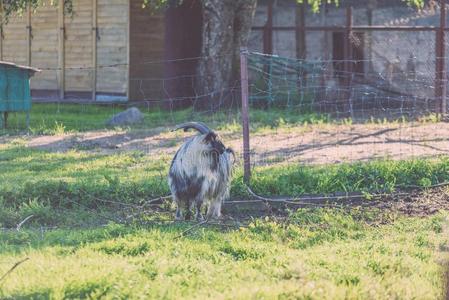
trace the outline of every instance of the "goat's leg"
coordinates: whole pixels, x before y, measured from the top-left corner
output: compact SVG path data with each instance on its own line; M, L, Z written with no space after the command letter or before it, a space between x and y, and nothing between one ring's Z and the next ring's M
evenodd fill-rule
M222 200L215 200L212 202L210 202L210 205L207 214L208 219L212 218L213 219L219 219L221 218L221 214Z
M211 220L213 214L212 213L213 208L213 204L209 202L207 209L206 215L206 219L209 220Z
M179 221L183 219L182 211L181 206L179 202L179 201L180 200L175 198L176 207L175 220L178 220Z
M221 210L223 201L220 198L219 202L218 200L215 206L214 215L215 218L220 219L222 215L221 214Z
M190 200L189 200L187 201L186 202L186 211L185 220L191 220L192 216L191 208L192 204Z
M209 202L209 206L207 212L207 218L208 220L212 219L216 219L216 212L215 214L216 208L216 203L214 202Z
M203 204L203 200L199 198L197 200L196 198L195 205L196 213L195 217L198 222L200 222L204 220L204 218L201 212L202 204Z

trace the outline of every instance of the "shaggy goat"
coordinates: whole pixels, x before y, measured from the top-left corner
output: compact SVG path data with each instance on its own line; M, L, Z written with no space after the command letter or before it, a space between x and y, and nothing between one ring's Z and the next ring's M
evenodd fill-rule
M196 212L196 220L204 220L200 210L204 201L208 206L206 219L221 217L221 209L222 201L229 197L230 183L232 167L234 160L234 154L233 150L224 146L217 134L208 128L205 124L198 122L190 122L177 126L174 130L184 129L184 131L191 129L197 130L200 134L188 139L180 148L176 153L171 163L168 179L169 186L174 200L177 206L176 213L176 219L179 220L183 219L181 207L183 204L187 210L186 219L191 219L191 207L195 204Z

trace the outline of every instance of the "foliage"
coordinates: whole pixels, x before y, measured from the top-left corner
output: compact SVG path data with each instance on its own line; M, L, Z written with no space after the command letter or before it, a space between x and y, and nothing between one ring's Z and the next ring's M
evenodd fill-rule
M37 9L40 6L47 2L43 0L0 0L0 12L3 16L3 21L7 22L10 16L15 13L22 15L29 7L33 10ZM50 5L59 5L60 1L63 1L65 10L68 13L72 13L73 9L73 4L72 0L50 0Z
M26 11L28 7L35 9L43 4L45 2L42 0L0 0L0 12L3 11L6 21L10 15L14 13L18 13L21 14ZM153 10L159 10L164 8L168 5L169 1L167 0L142 0L142 6L151 8ZM321 4L326 1L329 3L333 3L337 5L345 0L297 0L299 4L305 1L309 4L312 10L316 12L319 11ZM65 8L68 13L72 12L73 8L73 0L51 0L51 5L58 5L60 1L64 1ZM421 8L424 4L424 0L400 0L412 6ZM176 0L174 2L181 2L184 0ZM201 0L206 1L208 0Z
M445 258L439 250L447 245L447 234L441 230L445 225L446 214L425 218L397 217L376 211L346 211L330 209L301 209L292 213L287 221L272 218L256 219L246 226L235 229L222 230L212 225L194 230L186 238L176 239L190 224L182 223L124 226L111 223L103 228L61 229L44 232L37 230L25 230L0 233L0 274L4 274L15 262L26 256L30 259L5 278L0 289L0 299L215 299L223 297L237 299L442 299L443 285L443 268L438 262ZM377 223L381 218L385 222Z
M338 6L341 2L344 2L344 0L297 0L298 3L303 3L305 2L311 7L312 11L317 12L319 11L322 4L326 2L330 4L334 4ZM169 2L168 0L143 0L143 6L145 7L149 7L155 9L160 9L166 7ZM413 6L420 8L424 6L424 0L400 0L407 3L408 5ZM181 2L184 0L174 0L176 1L171 1L174 2ZM202 0L205 1L207 0Z
M326 3L331 4L333 3L338 6L340 3L344 3L346 1L342 0L297 0L298 3L306 3L311 7L312 11L317 12L319 11L322 4L322 3ZM423 8L425 0L401 0L401 1L406 3L411 6L419 8Z

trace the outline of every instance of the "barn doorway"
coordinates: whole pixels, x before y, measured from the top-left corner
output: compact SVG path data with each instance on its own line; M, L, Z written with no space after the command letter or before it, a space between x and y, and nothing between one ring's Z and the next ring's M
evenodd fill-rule
M353 71L357 77L363 77L365 73L365 64L364 45L365 37L363 32L354 32L351 37L352 57L351 61ZM342 32L333 32L332 38L333 50L333 60L334 76L340 79L344 79L344 62L345 58L344 56L345 34Z
M171 109L182 108L188 107L192 105L195 97L195 76L201 54L202 38L202 5L200 0L184 0L179 5L178 1L171 1L176 3L169 6L165 14L165 59L164 70L166 97L170 100L167 103Z

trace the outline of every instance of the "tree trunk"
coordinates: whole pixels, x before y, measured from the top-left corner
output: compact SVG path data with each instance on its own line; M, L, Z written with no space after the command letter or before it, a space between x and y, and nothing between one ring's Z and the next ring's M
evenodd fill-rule
M203 20L201 58L198 68L196 82L196 108L206 109L215 111L226 105L232 104L235 92L239 86L238 71L239 52L241 46L246 46L248 40L257 0L203 0Z

